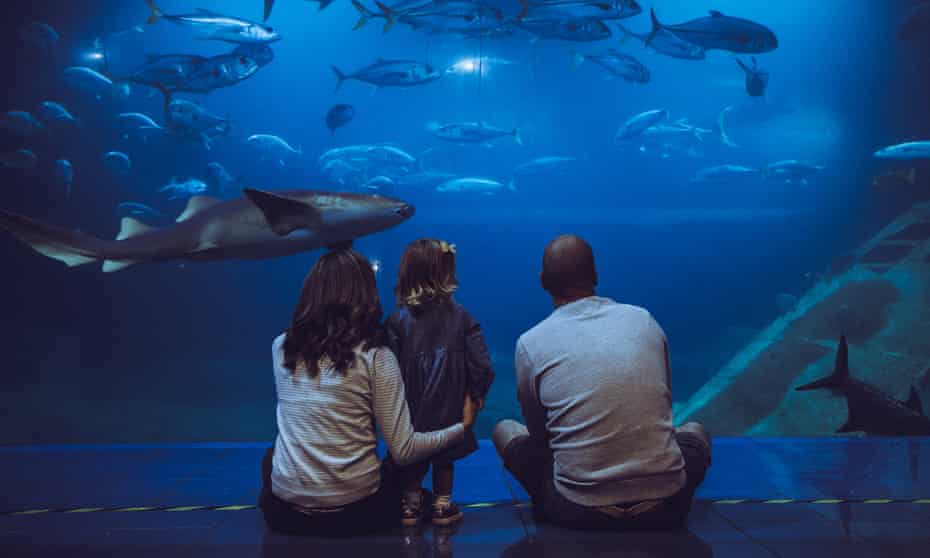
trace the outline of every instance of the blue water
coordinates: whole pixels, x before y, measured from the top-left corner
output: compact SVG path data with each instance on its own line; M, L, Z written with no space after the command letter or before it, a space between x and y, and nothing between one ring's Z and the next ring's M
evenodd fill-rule
M385 36L378 21L352 32L358 14L347 1L339 0L321 13L312 2L279 0L270 22L285 39L273 45L276 60L244 83L203 96L186 96L233 122L233 131L208 152L188 144L123 142L112 118L121 111L143 111L161 121L161 95L138 85L127 101L97 103L62 86L62 68L83 63L95 37L104 36L113 76L133 70L147 53L223 54L233 46L199 39L165 22L114 37L149 15L143 1L92 2L78 9L65 0L4 8L2 41L7 57L3 110L31 110L44 98L64 102L85 124L77 138L42 140L31 146L41 159L33 171L1 169L0 207L110 239L118 232L114 206L127 201L147 203L173 215L184 207L156 193L173 178L201 177L208 162L217 161L252 186L267 189L339 189L321 175L316 157L334 146L390 142L421 158L429 169L508 181L515 166L540 156L570 156L579 159L566 174L519 181L516 192L489 196L457 196L418 189L392 193L417 207L416 217L396 228L356 242L357 249L382 263L378 285L386 313L393 308L391 292L400 255L407 242L428 235L458 244L460 290L457 297L483 324L498 378L478 427L484 436L496 418L517 417L511 352L517 337L552 311L537 278L543 247L558 233L579 233L594 246L600 278L599 294L650 308L671 339L675 402L686 402L750 336L780 314L774 299L781 293L800 295L833 259L858 245L919 195L920 188L880 194L869 187L873 175L896 167L870 157L877 147L929 135L928 45L899 42L894 35L911 2L876 0L783 1L743 0L656 0L653 4L663 23L685 21L713 9L763 22L779 35L779 49L757 57L772 79L764 100L748 98L741 71L728 53L713 50L705 61L679 61L648 52L634 41L621 46L616 37L593 46L517 38L475 40L418 33L399 25ZM318 253L268 261L146 265L108 276L94 266L70 269L36 254L3 235L0 349L3 355L0 443L226 440L268 440L274 433L270 341L286 326L303 279ZM694 153L662 154L612 143L617 127L635 113L658 108L712 130L722 108L736 106L729 128L738 150L711 138ZM451 75L422 87L377 90L355 81L346 82L336 94L331 64L352 72L381 57L416 59L443 68L479 54L514 62L488 68L486 75ZM691 184L688 180L701 168L727 163L758 166L783 159L804 159L827 167L807 184L749 182L723 185ZM605 79L591 63L572 69L572 47L586 53L613 47L634 55L651 69L652 81L645 85ZM505 137L490 147L442 144L428 132L427 122L477 121L521 130L524 147ZM50 22L63 36L52 59L21 50L18 29L33 19ZM277 134L305 151L285 167L260 159L244 142L253 133ZM160 0L167 14L203 7L258 20L262 14L259 0ZM74 194L68 199L51 181L52 160L67 155L75 166ZM134 159L130 176L116 180L102 168L102 153L122 149ZM323 120L336 102L355 105L356 119L332 137ZM646 33L650 18L645 13L622 23ZM25 147L12 135L2 135L3 151Z

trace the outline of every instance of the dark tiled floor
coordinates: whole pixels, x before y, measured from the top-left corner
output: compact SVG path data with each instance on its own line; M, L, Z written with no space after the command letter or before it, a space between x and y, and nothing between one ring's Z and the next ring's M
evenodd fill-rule
M284 556L348 558L358 556L390 557L503 556L514 558L617 556L646 557L710 557L867 556L930 557L930 500L918 503L883 502L930 498L930 439L760 439L734 438L715 440L714 462L691 516L688 530L674 533L583 533L533 523L529 508L513 505L527 496L502 468L488 443L458 467L455 498L465 504L496 503L493 507L469 507L465 522L454 532L429 528L350 540L295 538L268 533L257 510L131 511L59 511L26 515L0 515L0 556ZM141 506L216 506L253 504L258 490L258 463L265 444L203 444L183 446L74 446L0 449L0 511ZM823 503L778 503L787 500L828 500ZM746 499L771 503L731 503Z

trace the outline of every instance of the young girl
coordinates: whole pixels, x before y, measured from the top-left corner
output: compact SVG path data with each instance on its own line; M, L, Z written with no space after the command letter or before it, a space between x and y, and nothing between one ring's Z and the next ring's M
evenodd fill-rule
M436 239L423 239L412 242L407 248L400 263L398 282L395 291L398 308L387 320L388 343L399 360L412 422L416 431L432 431L462 421L462 399L469 394L480 410L494 377L489 355L480 326L464 308L451 298L457 288L455 246ZM451 501L454 467L453 462L477 450L477 441L474 434L469 431L464 442L435 455L430 461L410 466L404 472L404 478L408 479L402 500L402 523L410 527L418 523L423 505L421 484L432 463L434 499L432 505L432 522L437 525L450 525L462 519L462 512Z

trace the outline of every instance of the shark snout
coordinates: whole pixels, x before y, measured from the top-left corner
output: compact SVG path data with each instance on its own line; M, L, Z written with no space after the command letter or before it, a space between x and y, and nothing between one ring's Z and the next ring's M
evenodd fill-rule
M404 219L407 219L413 216L415 212L415 207L409 204L404 204L399 207L394 209L394 213L398 215Z

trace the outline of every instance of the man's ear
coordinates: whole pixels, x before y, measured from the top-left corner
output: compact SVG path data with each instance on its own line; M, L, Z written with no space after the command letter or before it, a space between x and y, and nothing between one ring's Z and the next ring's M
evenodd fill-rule
M541 285L544 290L549 291L545 274L542 270L539 274L539 278L540 282Z
M599 278L598 277L597 271L595 270L593 278L593 286L597 287Z

